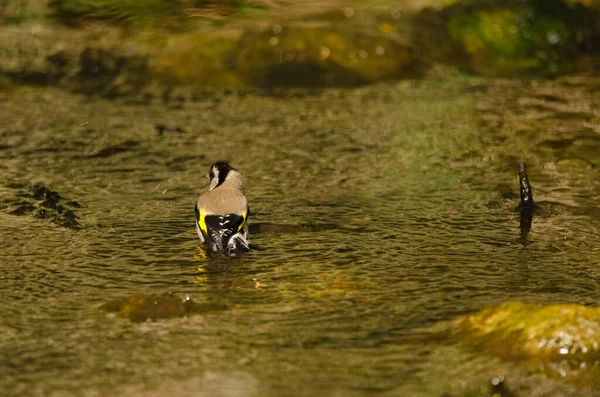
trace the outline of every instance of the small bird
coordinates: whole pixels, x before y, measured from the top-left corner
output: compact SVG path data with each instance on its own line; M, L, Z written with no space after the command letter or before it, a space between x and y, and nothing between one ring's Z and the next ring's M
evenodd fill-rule
M250 245L247 239L248 228L246 224L249 212L248 204L244 192L244 186L241 174L226 162L220 161L215 163L210 167L209 172L205 177L210 180L209 190L200 195L195 206L196 224L196 229L201 241L213 251L221 252L227 255L249 251Z

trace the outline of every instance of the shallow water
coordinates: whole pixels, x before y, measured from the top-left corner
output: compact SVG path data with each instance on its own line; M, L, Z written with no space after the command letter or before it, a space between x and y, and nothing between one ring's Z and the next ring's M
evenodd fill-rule
M593 395L594 391L531 373L517 364L482 355L466 346L434 342L427 337L431 326L493 304L513 300L598 304L600 161L600 79L575 76L546 82L450 78L390 83L356 89L265 96L256 94L210 93L171 107L157 100L146 106L92 99L54 89L21 88L2 98L1 136L2 308L0 323L0 388L8 395L32 395L367 396L463 396L486 388L492 378L502 374L512 395ZM214 160L229 160L245 177L255 230L250 240L264 250L236 257L202 256L193 223L193 206L197 195L208 187L202 176ZM136 294L160 294L168 292L227 307L178 319L136 323L99 311L99 306L110 299ZM74 230L28 214L20 216L9 214L33 184L41 184L82 205L73 210L81 227ZM520 239L516 161L527 161L535 197L542 207L525 242ZM173 130L158 134L156 123Z

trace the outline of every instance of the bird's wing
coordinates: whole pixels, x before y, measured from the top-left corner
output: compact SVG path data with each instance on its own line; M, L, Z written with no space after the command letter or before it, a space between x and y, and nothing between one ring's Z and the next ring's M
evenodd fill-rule
M204 217L204 223L210 237L214 242L221 242L223 246L228 243L232 236L239 232L243 228L245 221L245 213L241 215L231 214L222 216L218 215L208 215Z
M248 210L247 210L240 214L234 214L220 215L210 214L204 211L196 205L195 210L197 223L203 235L208 238L221 247L226 246L232 236L241 231L246 222Z

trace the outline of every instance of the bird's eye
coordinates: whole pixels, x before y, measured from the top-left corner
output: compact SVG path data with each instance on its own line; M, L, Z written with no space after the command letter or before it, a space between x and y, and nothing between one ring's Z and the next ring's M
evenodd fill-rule
M214 177L214 172L210 171L209 175L210 179L213 179Z

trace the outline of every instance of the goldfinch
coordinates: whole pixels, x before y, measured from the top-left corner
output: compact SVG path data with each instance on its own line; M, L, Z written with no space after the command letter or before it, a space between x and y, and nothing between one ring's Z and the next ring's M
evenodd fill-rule
M240 174L226 162L219 161L212 165L206 177L210 180L209 190L200 195L195 206L196 228L200 240L213 251L221 252L227 255L248 251L250 246L247 240L247 219L249 211L247 200L245 196L243 180Z

